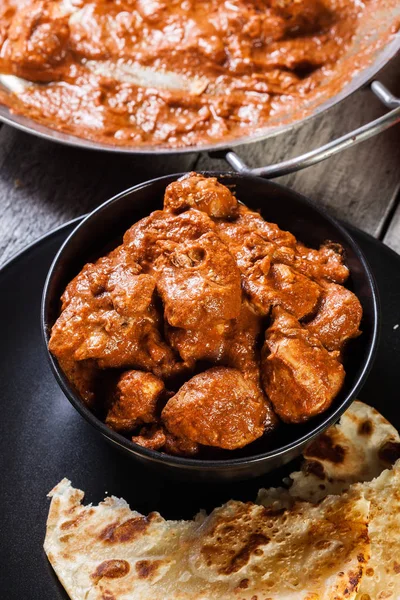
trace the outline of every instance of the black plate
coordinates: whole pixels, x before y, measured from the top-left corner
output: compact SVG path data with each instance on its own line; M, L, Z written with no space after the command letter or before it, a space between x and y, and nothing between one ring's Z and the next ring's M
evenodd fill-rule
M1 516L0 543L1 568L0 597L5 600L57 600L67 597L52 571L42 550L48 506L47 493L62 477L69 477L74 485L87 491L87 501L99 502L107 492L124 498L136 509L143 512L158 510L167 518L189 518L200 508L209 509L232 498L254 500L258 487L274 485L283 474L266 475L260 479L238 484L193 485L167 481L140 467L106 443L91 426L82 419L63 395L50 370L40 332L40 306L43 284L50 265L61 244L73 228L70 224L48 235L9 262L0 273L0 415L1 423L0 446L1 459L0 512ZM367 256L377 280L382 302L382 329L377 358L360 398L378 408L400 430L399 392L400 320L400 256L366 234L352 228L351 232Z

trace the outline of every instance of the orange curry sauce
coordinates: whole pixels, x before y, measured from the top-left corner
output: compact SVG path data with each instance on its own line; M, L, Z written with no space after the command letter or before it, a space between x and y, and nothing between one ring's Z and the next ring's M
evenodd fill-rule
M204 144L242 135L266 125L271 117L291 105L310 97L334 71L336 63L351 40L365 5L358 0L79 0L1 0L0 5L0 72L19 76L31 82L18 96L2 93L0 100L18 112L59 130L98 141L121 145L160 145L178 147Z

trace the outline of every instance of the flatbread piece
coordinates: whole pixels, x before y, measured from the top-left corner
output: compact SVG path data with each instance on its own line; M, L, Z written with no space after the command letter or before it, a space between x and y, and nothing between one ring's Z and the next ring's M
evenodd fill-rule
M72 600L331 600L354 599L369 556L369 540L367 530L369 503L358 489L338 497L330 497L316 506L302 502L294 503L290 509L276 511L256 504L231 501L211 513L209 517L201 515L192 521L166 521L157 513L144 516L130 510L125 501L112 497L96 506L82 506L83 492L73 488L65 478L48 494L52 497L44 547L51 564Z

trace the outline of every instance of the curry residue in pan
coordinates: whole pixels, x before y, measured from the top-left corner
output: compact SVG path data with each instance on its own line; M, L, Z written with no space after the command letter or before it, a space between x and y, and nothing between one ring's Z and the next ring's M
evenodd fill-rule
M336 63L352 39L365 5L359 0L94 0L86 2L82 0L2 0L0 11L0 72L21 77L33 83L16 96L2 94L1 101L16 111L54 128L94 140L121 145L163 145L174 147L198 145L239 136L265 126L273 116L296 104L300 105L335 73Z

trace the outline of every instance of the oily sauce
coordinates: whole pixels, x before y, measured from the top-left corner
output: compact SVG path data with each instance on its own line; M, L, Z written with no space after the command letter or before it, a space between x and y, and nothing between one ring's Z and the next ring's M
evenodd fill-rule
M172 147L199 145L246 134L269 124L271 118L305 102L334 76L338 61L351 41L366 5L358 0L90 0L2 0L0 10L0 72L20 76L32 84L16 95L2 93L0 100L15 110L51 127L97 141L120 145L160 145Z

